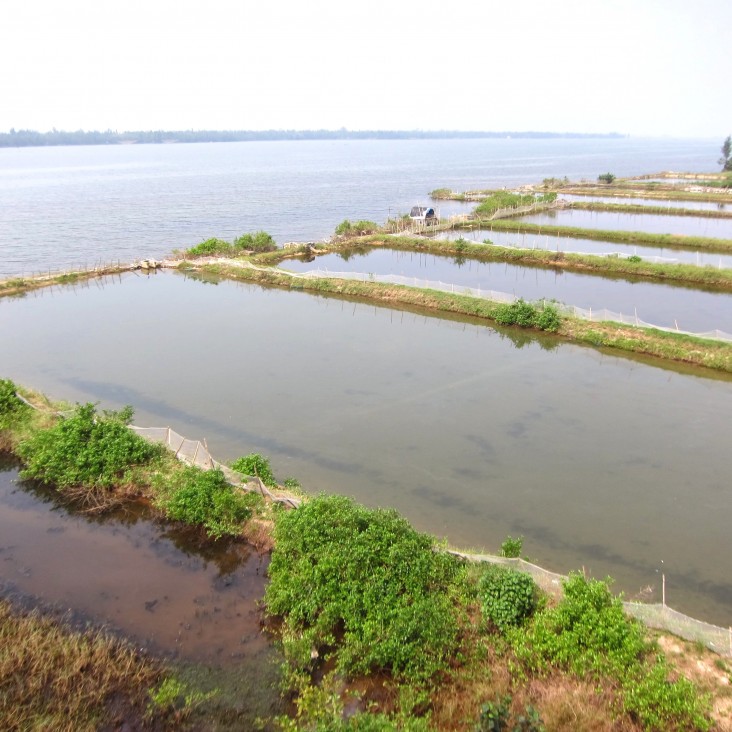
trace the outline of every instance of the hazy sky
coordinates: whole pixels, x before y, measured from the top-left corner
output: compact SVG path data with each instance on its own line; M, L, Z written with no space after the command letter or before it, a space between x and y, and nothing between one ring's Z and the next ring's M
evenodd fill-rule
M547 0L435 2L428 0L304 0L125 0L15 0L4 4L0 29L0 129L214 129L436 129L577 131L722 138L732 132L732 0Z

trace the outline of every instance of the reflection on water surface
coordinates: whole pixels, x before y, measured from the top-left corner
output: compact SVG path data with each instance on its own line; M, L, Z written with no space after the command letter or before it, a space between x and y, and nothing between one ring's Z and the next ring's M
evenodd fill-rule
M279 479L296 476L308 490L348 494L369 505L395 506L419 528L449 538L454 544L497 549L507 534L524 534L527 555L562 573L583 566L597 575L612 574L631 596L650 584L660 593L660 571L666 571L669 604L727 627L732 613L732 572L727 563L708 560L732 552L728 414L732 413L732 381L683 368L665 368L518 331L499 332L475 322L231 282L204 284L168 272L148 277L132 276L0 302L0 338L14 346L3 355L4 375L63 399L101 401L106 409L133 403L138 425L170 425L189 437L206 438L215 456L230 460L254 450L270 456Z

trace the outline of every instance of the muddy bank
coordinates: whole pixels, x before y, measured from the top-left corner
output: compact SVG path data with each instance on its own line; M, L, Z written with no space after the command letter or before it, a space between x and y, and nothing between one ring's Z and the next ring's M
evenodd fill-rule
M0 461L0 594L26 607L39 606L71 620L74 626L105 627L150 653L164 658L199 685L207 680L220 689L246 718L276 714L282 711L278 688L278 654L261 628L261 613L258 603L264 592L268 559L240 541L202 542L199 533L156 522L144 504L135 504L93 520L60 503L53 491L18 480L17 465L5 456Z

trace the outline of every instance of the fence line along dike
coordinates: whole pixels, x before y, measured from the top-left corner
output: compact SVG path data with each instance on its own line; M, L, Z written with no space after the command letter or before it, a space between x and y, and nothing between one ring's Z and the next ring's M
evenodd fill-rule
M651 604L626 601L622 603L626 613L644 623L647 627L667 631L686 640L703 643L707 648L722 656L732 657L732 627L727 629L698 620L672 609L666 603L665 574L663 584L662 603ZM169 427L158 428L140 427L130 425L130 429L147 440L165 445L180 460L205 470L220 469L231 484L244 490L256 491L273 501L279 502L290 508L298 508L301 504L301 499L273 494L256 475L247 483L243 482L240 475L213 458L205 441L193 440L183 437ZM531 575L540 588L557 599L562 596L563 590L562 583L568 576L552 572L520 558L510 558L487 554L473 554L450 550L451 554L473 562L484 562L508 566Z
M666 604L666 581L662 575L662 602L653 604L628 601L621 601L625 612L650 628L667 631L686 640L702 643L705 647L721 656L732 658L732 626L725 628L701 621L674 610ZM164 445L169 450L181 461L204 470L219 469L233 486L241 490L258 492L271 501L280 503L291 509L297 509L302 503L301 499L287 495L278 495L270 490L258 476L248 476L248 481L242 480L242 475L212 457L205 440L191 440L174 431L171 427L144 427L128 425L129 429L148 441ZM560 598L563 593L563 583L568 576L553 572L520 558L512 558L495 555L469 553L447 549L448 553L472 562L483 562L507 566L530 575L541 589L554 598ZM41 409L16 391L16 397L37 411ZM62 419L74 412L72 411L53 412Z

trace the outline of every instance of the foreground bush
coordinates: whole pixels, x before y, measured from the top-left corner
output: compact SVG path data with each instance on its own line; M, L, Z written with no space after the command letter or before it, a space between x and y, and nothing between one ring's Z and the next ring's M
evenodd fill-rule
M162 448L146 441L127 428L133 413L131 406L118 412L108 411L98 414L93 404L78 405L72 417L61 419L55 426L37 432L18 446L17 451L25 465L21 475L63 488L78 486L93 488L108 488L127 480L130 469L147 463L162 452Z
M0 379L0 431L9 429L19 422L27 418L31 408L17 396L17 387L12 381L4 379Z
M321 496L276 519L275 548L269 569L270 581L265 598L268 613L284 617L285 652L292 664L304 668L310 663L311 647L337 646L337 666L344 672L365 673L379 669L388 670L404 680L424 681L444 668L457 646L458 614L450 595L462 567L454 557L434 551L431 537L417 532L393 510L369 510L346 498Z
M651 658L652 647L645 639L641 624L625 615L621 600L611 595L607 581L588 580L579 574L572 574L564 583L564 597L558 605L540 612L526 629L517 629L509 633L514 652L526 669L542 675L556 669L567 671L580 678L610 678L620 686L623 709L648 730L705 730L710 728L707 697L699 696L693 684L684 679L672 682L668 678L668 669L664 664Z
M269 459L258 453L252 453L239 458L231 464L232 469L240 473L244 476L254 476L259 477L266 486L274 488L277 485Z
M261 500L257 494L244 494L229 484L221 470L211 470L205 471L195 467L187 467L172 480L161 493L158 503L169 518L189 524L202 526L210 537L219 538L225 535L237 536L242 533L242 524L252 516L252 508Z
M527 618L531 616L536 608L538 593L538 588L530 575L497 565L489 565L478 582L478 592L484 617L491 621L499 630L504 631L511 627L518 626Z

